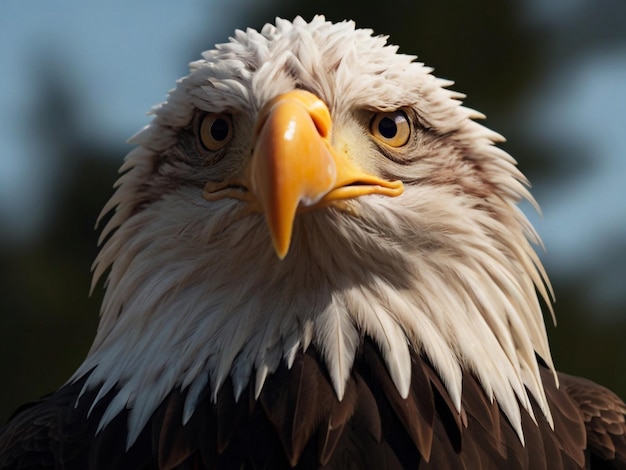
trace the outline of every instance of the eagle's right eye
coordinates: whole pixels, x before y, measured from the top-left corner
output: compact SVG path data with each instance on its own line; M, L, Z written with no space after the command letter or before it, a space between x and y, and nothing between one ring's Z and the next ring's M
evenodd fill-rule
M407 115L402 111L395 111L393 112L382 112L375 114L370 123L370 131L375 138L389 146L394 147L400 147L405 145L409 140L411 133L411 127Z
M221 149L229 143L233 136L233 125L231 117L224 113L209 113L202 116L199 126L199 139L204 148L210 151L216 151Z

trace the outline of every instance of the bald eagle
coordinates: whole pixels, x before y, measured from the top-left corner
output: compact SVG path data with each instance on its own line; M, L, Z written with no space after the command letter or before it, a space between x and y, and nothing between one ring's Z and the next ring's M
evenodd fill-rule
M93 345L81 366L61 389L18 410L0 432L0 468L247 468L513 468L517 469L626 468L626 405L611 392L591 382L555 372L538 297L550 304L551 288L532 245L540 241L516 203L533 199L514 159L495 145L503 138L474 121L482 115L461 105L462 95L449 89L450 82L434 77L430 69L367 30L317 17L310 22L278 20L260 30L237 31L230 41L204 53L153 114L153 121L130 140L137 147L127 155L114 195L102 211L112 215L103 229L92 282L106 277L100 324Z

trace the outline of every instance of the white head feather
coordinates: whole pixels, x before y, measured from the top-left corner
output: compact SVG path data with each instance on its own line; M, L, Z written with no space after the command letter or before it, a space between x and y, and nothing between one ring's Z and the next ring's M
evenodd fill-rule
M109 269L99 329L91 351L73 379L90 373L84 389L101 387L97 401L114 387L118 390L100 424L102 428L124 408L129 408L129 446L160 402L174 387L188 388L184 419L192 416L199 393L209 381L214 397L227 376L231 376L236 396L251 382L259 394L265 379L284 360L290 365L296 352L313 345L322 353L338 398L342 397L361 335L369 335L378 343L398 391L406 397L411 379L410 349L424 353L439 373L457 408L461 407L462 369L471 369L489 397L497 401L522 439L520 406L532 414L527 389L551 421L534 353L553 367L536 288L547 299L545 274L529 242L539 243L535 232L516 205L522 197L533 201L511 156L494 146L502 137L471 120L482 115L459 105L462 95L445 89L451 83L431 76L429 69L366 30L355 29L353 22L332 24L317 16L310 22L281 20L258 31L237 31L233 39L203 54L204 59L191 64L191 74L180 80L166 102L154 109L155 120L130 140L139 146L127 156L115 194L102 212L116 211L102 232L103 247L94 265L94 283ZM247 213L240 200L205 201L201 185L213 176L234 171L251 151L253 126L259 109L271 98L297 87L308 89L327 103L334 121L333 145L347 150L371 171L405 181L405 193L399 197L366 196L351 202L352 216L331 208L298 215L289 255L281 262L274 253L262 215ZM390 110L410 108L421 127L408 161L385 158L374 145L359 117L368 110ZM237 134L225 158L210 165L200 164L185 136L197 110L232 113Z

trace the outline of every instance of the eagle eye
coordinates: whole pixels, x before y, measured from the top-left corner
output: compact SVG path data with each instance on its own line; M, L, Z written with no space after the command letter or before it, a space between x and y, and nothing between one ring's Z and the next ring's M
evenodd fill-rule
M233 126L231 117L224 113L209 113L202 116L199 126L199 139L204 148L210 151L216 151L225 147L232 138L233 134Z
M411 133L411 127L408 119L406 115L403 111L396 111L392 112L382 112L375 114L370 123L370 131L375 138L389 146L394 147L400 147L406 144L409 140Z

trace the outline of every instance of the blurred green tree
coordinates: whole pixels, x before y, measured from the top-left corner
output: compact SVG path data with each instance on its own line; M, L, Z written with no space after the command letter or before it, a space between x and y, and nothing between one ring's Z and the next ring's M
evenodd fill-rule
M42 202L47 212L43 225L34 238L0 245L0 296L3 300L0 318L0 368L3 386L0 390L0 419L2 423L18 405L55 390L69 378L88 350L96 330L101 290L97 290L92 298L88 297L90 282L90 265L96 254L97 233L94 228L99 211L112 192L112 185L116 178L116 169L127 150L123 145L109 146L91 141L83 132L85 128L78 120L78 103L71 84L65 80L66 75L51 62L46 62L46 74L40 74L39 88L35 89L37 106L32 111L31 127L37 130L37 139L42 160L50 172L50 192Z

